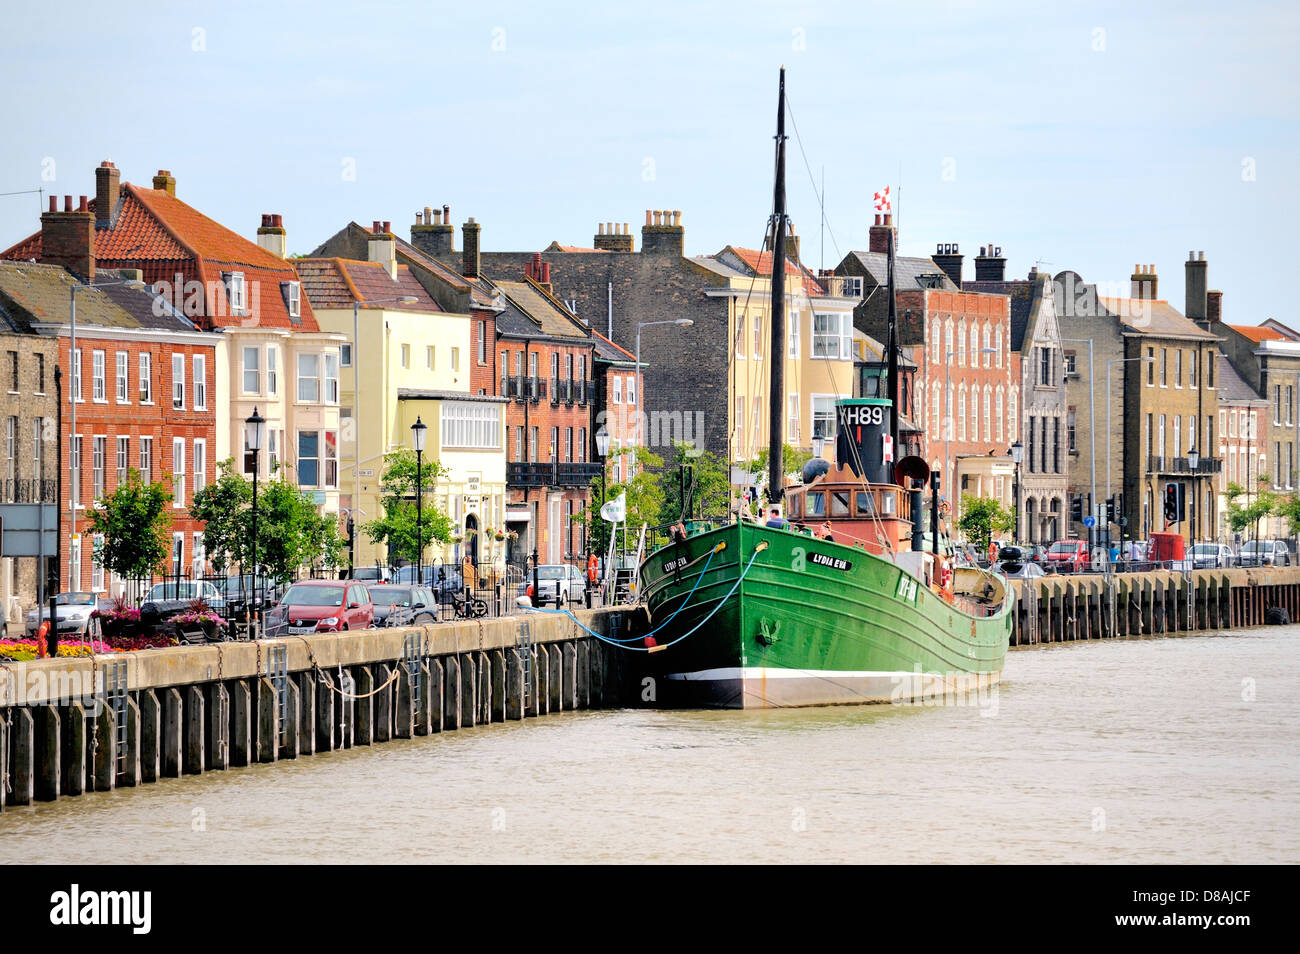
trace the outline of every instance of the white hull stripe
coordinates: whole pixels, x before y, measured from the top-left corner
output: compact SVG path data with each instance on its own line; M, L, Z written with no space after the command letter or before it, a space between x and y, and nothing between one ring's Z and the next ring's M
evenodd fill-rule
M974 677L994 674L994 671L940 673L909 671L867 671L800 669L757 667L725 667L686 673L667 674L667 679L689 681L716 681L774 679L881 678L895 679L919 677L925 679L963 677Z

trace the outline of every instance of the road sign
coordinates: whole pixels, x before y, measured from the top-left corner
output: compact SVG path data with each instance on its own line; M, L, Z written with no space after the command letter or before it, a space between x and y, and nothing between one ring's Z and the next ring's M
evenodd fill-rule
M1090 529L1096 525L1096 519L1091 515L1089 515L1084 518L1083 522L1086 527Z
M7 557L53 555L57 552L58 517L55 505L50 503L25 503L21 504L0 504L0 553Z

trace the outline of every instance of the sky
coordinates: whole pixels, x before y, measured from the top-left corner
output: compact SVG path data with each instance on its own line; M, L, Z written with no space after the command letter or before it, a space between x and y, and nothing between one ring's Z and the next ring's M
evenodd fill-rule
M770 209L778 68L787 67L790 209L806 265L832 267L852 248L866 248L874 192L891 185L902 254L932 254L937 242L959 242L970 280L979 245L1001 245L1012 278L1036 266L1124 289L1136 263L1157 265L1161 297L1183 307L1183 263L1192 249L1206 252L1210 287L1224 291L1224 319L1250 325L1271 317L1300 326L1280 288L1291 273L1300 203L1300 5L1259 3L815 3L811 2L546 4L410 2L89 2L0 0L0 87L5 90L0 193L94 194L94 166L111 158L127 180L147 186L160 167L176 176L178 198L251 238L263 213L282 213L292 253L308 252L350 221L388 220L405 237L417 209L450 205L455 224L477 218L484 250L541 250L553 240L587 246L602 221L630 222L638 244L646 208L682 210L688 254L713 254L727 244L758 247ZM0 249L38 229L39 194L0 195Z

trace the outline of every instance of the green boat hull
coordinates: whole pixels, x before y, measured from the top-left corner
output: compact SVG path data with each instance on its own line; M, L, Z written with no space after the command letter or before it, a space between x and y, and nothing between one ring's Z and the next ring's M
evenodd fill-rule
M971 615L941 597L903 567L859 548L744 522L712 530L655 551L640 568L640 592L651 613L654 647L646 659L663 705L748 708L922 701L957 695L979 697L1000 679L1011 630L1013 596L1010 591L990 615Z

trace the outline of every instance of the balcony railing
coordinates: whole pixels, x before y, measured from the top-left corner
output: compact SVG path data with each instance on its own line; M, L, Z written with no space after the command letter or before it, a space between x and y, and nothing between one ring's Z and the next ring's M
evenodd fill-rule
M0 501L16 503L56 503L57 482L51 479L13 478L5 478L0 489Z
M1192 468L1187 457L1177 457L1153 455L1148 458L1147 472L1159 474L1199 474L1210 475L1219 474L1222 470L1222 459L1202 457L1198 459L1196 468Z
M583 405L594 402L594 384L584 379L579 379L574 382L574 389L575 399L578 404Z
M573 462L507 462L507 485L512 488L566 487L586 487L601 471L601 465L597 463Z

